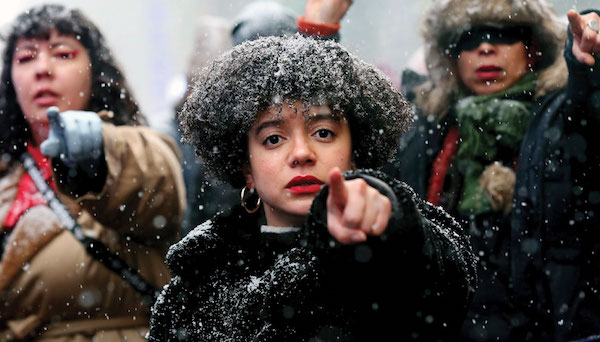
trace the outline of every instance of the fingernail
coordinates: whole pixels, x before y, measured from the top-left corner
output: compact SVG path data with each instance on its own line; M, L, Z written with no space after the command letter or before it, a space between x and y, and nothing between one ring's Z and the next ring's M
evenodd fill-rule
M374 233L376 233L379 228L377 224L373 224L371 227L371 231Z
M364 237L363 234L359 233L355 233L357 234L353 234L351 238L353 242L360 242L364 241Z

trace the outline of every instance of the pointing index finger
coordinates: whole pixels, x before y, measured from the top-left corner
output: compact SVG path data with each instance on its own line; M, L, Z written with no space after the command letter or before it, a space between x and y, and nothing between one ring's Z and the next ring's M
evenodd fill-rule
M571 30L572 33L576 36L580 37L583 33L583 31L585 23L582 22L583 20L580 14L572 10L570 10L567 14Z
M65 127L61 123L59 118L60 114L58 107L54 106L47 108L47 116L51 129L53 129L59 131L63 129Z
M329 196L331 196L332 202L341 209L345 207L347 200L348 194L344 183L345 181L341 173L341 171L337 166L330 171L329 176L329 183L330 191Z

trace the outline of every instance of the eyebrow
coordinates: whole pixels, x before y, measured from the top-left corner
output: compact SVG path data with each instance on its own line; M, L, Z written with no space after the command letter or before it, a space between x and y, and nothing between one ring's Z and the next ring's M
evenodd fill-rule
M313 113L315 114L311 114L307 115L307 122L311 123L310 122L323 120L332 121L338 123L341 121L343 116L341 114L333 113Z
M271 120L263 122L260 124L258 126L256 130L255 135L257 135L258 136L261 131L269 127L274 127L279 126L285 121L282 119L277 119L275 120Z
M37 50L42 43L36 42L27 42L22 45L14 47L16 51L21 50ZM48 45L50 49L53 49L61 46L64 45L70 48L74 48L69 42L65 41L57 40L57 41L49 43Z
M54 42L51 42L49 45L50 50L51 49L56 48L64 45L70 48L76 48L69 43L71 42L66 41L58 40Z
M37 50L39 45L38 43L27 43L25 44L16 46L15 48L15 52L22 50Z
M306 122L309 123L316 121L326 120L331 121L338 123L342 120L342 115L334 113L318 113L314 114L306 115ZM279 126L284 123L284 119L274 119L276 120L271 120L260 123L254 134L258 136L261 131L269 127L274 127Z

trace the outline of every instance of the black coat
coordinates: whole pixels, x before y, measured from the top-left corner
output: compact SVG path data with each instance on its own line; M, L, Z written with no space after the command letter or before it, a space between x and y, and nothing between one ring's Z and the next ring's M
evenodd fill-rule
M569 82L567 88L533 101L531 122L518 153L517 174L513 207L509 217L498 213L489 213L459 218L469 231L474 252L478 257L478 288L463 327L463 339L468 340L502 340L563 341L600 334L600 259L600 145L600 68L590 68L577 62L571 52L570 38L564 51L569 71ZM388 173L412 186L419 195L426 198L434 160L440 151L449 128L456 124L451 113L439 122L420 117L410 132L406 134L396 162L387 168Z
M326 225L326 201L328 190L325 186L315 200L302 230L285 235L260 233L261 214L248 214L238 207L228 216L218 216L198 227L170 250L167 262L174 276L154 306L149 337L150 341L179 341L181 337L191 341L331 341L402 340L454 340L472 293L475 281L474 260L468 241L460 226L443 211L423 202L403 183L386 179L383 174L372 171L351 172L346 178L361 177L392 199L393 214L385 234L356 245L340 245L329 235Z

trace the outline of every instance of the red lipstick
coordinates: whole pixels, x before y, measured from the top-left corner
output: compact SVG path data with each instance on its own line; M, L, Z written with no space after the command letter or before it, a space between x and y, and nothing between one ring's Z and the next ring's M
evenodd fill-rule
M39 106L44 107L55 105L58 99L58 95L54 92L48 88L43 88L39 90L34 94L34 99L35 103Z
M311 175L305 175L303 176L297 176L292 179L286 186L286 187L291 193L298 194L316 193L320 190L324 183L324 182L315 177Z
M490 80L495 79L502 75L504 71L501 67L494 65L483 65L477 69L476 73L479 78L483 80Z

